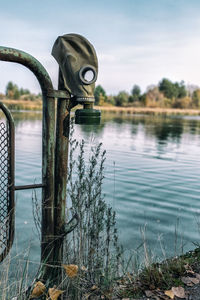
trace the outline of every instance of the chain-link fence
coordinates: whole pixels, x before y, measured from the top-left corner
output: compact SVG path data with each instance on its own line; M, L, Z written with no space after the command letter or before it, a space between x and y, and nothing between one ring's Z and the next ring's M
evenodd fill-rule
M0 263L8 253L13 242L14 232L14 171L13 173L14 167L14 125L10 117L10 113L6 107L0 102Z
M8 213L9 215L9 192L8 188L9 180L8 175L9 177L9 163L8 152L9 144L8 146L9 140L9 136L7 123L1 122L0 125L0 255L4 257L4 253L6 252L8 239L9 235L9 218Z

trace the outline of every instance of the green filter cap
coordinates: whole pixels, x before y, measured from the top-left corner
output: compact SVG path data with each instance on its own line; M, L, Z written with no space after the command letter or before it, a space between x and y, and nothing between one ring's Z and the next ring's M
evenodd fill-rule
M90 109L77 109L75 112L75 124L86 124L91 125L98 124L96 125L100 124L101 115L101 111L100 110Z

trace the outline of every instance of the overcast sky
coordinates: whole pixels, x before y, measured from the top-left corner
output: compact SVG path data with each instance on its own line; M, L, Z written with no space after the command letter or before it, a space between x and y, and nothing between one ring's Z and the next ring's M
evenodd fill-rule
M200 0L91 0L12 0L8 1L0 0L0 45L16 48L27 52L33 55L42 63L49 73L56 89L57 81L58 66L51 54L51 50L57 36L69 33L77 33L86 37L94 46L97 52L99 63L99 72L97 84L101 84L108 94L115 94L122 90L129 92L134 84L138 84L144 91L150 84L156 84L164 77L177 81L184 80L186 84L192 83L200 86ZM40 91L39 85L31 72L22 66L5 62L0 62L0 92L5 92L5 86L10 79L21 87L28 88L35 93Z

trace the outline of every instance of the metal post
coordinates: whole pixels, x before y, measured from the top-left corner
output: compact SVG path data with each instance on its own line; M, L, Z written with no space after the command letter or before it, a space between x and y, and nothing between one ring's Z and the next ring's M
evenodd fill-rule
M70 113L67 109L67 99L62 98L58 98L57 105L57 111L56 134L55 162L55 225L54 232L56 240L55 241L55 249L54 258L58 267L57 271L56 274L58 283L61 277L61 268L59 268L62 262L63 256L63 242L65 230L66 218L65 212L66 208L66 192L67 176L68 154L69 135L70 117ZM59 70L58 90L64 90L63 78L61 73ZM68 99L70 99L70 94Z
M42 183L44 186L42 192L42 223L41 242L42 240L41 249L41 262L43 267L42 270L41 275L45 280L51 278L51 270L49 266L54 263L54 247L53 243L54 239L54 188L55 184L54 177L55 155L54 151L55 143L55 98L51 96L47 96L53 91L53 86L50 78L47 72L40 62L38 61L32 56L22 51L16 49L4 47L0 47L0 60L18 63L23 65L32 71L37 78L41 87L43 99L43 110L42 133Z

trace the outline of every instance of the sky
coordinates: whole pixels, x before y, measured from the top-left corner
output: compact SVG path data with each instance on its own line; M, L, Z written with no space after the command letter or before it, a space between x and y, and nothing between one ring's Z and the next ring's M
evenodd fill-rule
M39 60L47 70L53 82L54 88L57 89L58 66L56 61L51 55L53 44L58 36L69 33L77 33L83 35L92 43L96 50L99 64L99 72L96 84L102 85L108 95L115 94L123 90L130 92L134 84L139 85L144 93L147 87L153 84L157 84L164 77L174 81L184 80L185 84L191 84L200 85L200 0L83 0L8 0L10 1L0 0L0 45L19 49L29 53ZM14 63L0 62L0 92L4 93L7 82L12 81L20 87L27 88L36 93L40 92L39 84L32 73L24 67Z

